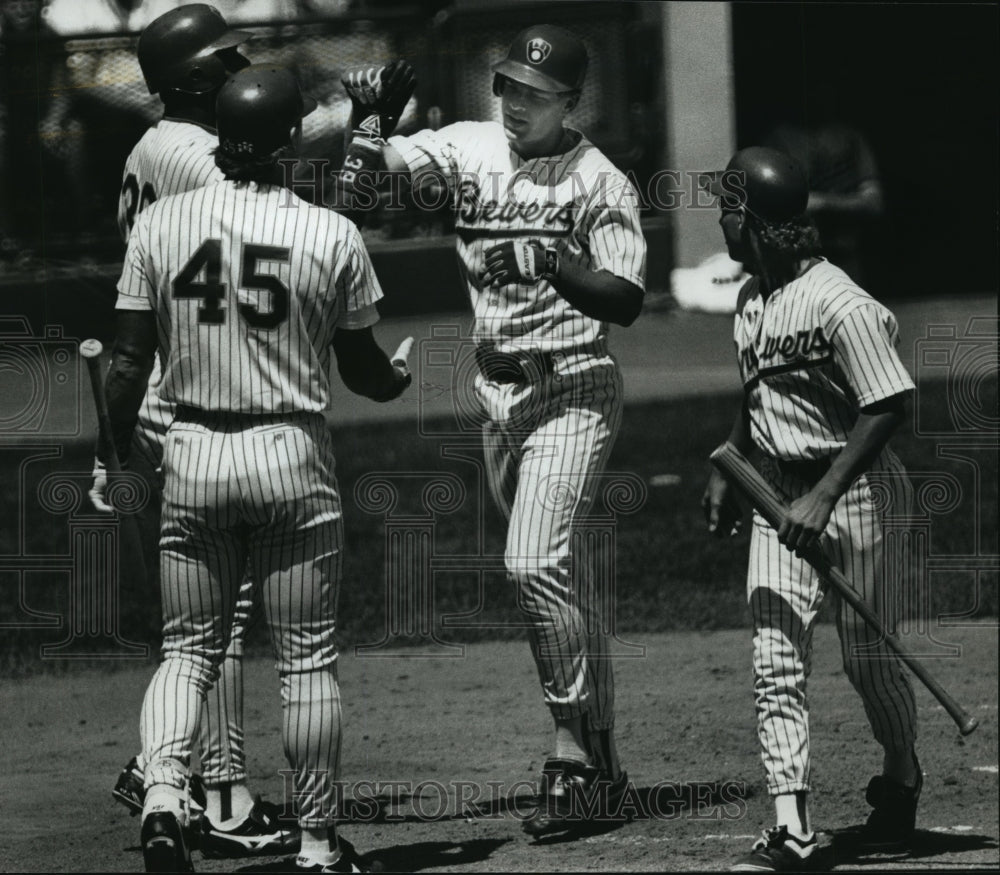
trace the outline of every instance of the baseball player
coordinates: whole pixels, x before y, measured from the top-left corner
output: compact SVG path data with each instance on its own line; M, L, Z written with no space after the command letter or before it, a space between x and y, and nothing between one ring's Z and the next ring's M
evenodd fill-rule
M645 248L635 194L624 175L579 132L563 123L580 99L589 55L580 39L559 27L539 24L517 34L505 59L494 66L493 90L501 102L503 123L461 122L380 143L370 132L381 129L370 117L358 126L344 162L349 174L382 167L408 176L416 186L430 173L449 188L455 199L458 254L475 312L474 336L479 371L474 388L487 420L482 431L491 494L509 521L504 561L522 607L533 623L530 638L545 701L555 722L554 755L544 764L542 804L523 827L533 837L575 829L587 821L579 802L591 806L598 793L613 807L627 785L614 744L614 690L607 635L596 613L599 597L575 551L574 523L591 509L622 417L622 379L607 344L609 322L629 326L639 314L644 296ZM351 75L344 82L357 107L369 95ZM388 98L377 89L368 105L375 115Z
M140 36L136 53L150 92L160 95L164 105L163 118L142 137L125 162L117 222L126 243L139 214L156 200L223 180L212 154L219 142L214 132L216 97L227 76L250 64L237 48L252 35L231 29L214 6L192 3L172 10L152 21ZM203 781L192 784L197 802L204 805L202 851L217 857L280 853L293 849L298 836L278 824L279 807L252 797L248 788L244 747L242 654L252 603L252 580L245 578L234 614L234 626L218 681L209 692L199 740ZM134 436L135 454L151 472L160 469L165 433L174 415L174 405L159 398L156 389L161 377L160 362L156 359ZM112 794L135 815L142 811L144 761L140 754L124 767Z
M190 758L204 697L225 655L242 573L248 564L260 586L281 680L284 749L292 769L302 835L296 871L361 871L361 860L332 827L341 730L334 625L343 536L330 435L322 413L328 403L331 348L347 387L381 402L398 396L411 381L402 348L392 364L371 336L381 292L356 227L336 213L309 205L281 187L280 157L294 151L303 118L315 106L286 69L253 65L233 75L218 93L216 120L220 144L214 158L225 180L151 203L135 220L119 285L119 334L106 384L118 452L126 453L157 343L164 367L158 395L177 406L164 444L164 497L160 561L165 619L163 659L146 693L141 726L146 788L141 837L147 871L191 871L185 831Z
M843 271L820 256L816 228L805 215L809 184L800 165L786 153L756 146L737 152L724 172L709 177L709 190L722 197L720 223L730 255L752 275L740 292L733 332L745 394L729 438L741 451L760 450L762 472L792 503L777 531L754 515L747 587L754 625L753 654L756 713L769 794L775 799L776 823L734 868L743 871L788 871L806 868L817 845L807 804L810 787L809 731L806 692L814 624L824 591L814 572L798 552L819 543L890 627L894 624L892 568L885 566L881 524L888 507L905 514L913 494L903 466L886 442L904 417L905 400L914 385L897 356L897 325L892 313L856 285ZM838 599L837 622L845 671L861 698L875 738L884 750L882 774L870 780L866 799L873 808L860 838L864 847L903 848L912 836L923 776L914 751L916 717L913 690L897 658L870 628ZM710 531L721 536L733 531L740 513L722 476L712 473L703 500Z

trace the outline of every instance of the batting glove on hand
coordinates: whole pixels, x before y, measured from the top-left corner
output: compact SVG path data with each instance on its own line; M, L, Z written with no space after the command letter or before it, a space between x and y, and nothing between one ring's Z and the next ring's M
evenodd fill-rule
M483 286L496 286L514 283L533 283L542 278L553 278L558 274L559 258L555 249L545 249L536 240L527 242L506 242L492 247L485 252L486 267L483 277Z
M416 87L416 75L411 65L406 60L396 60L386 65L370 65L354 68L345 72L341 79L342 85L352 102L354 126L381 138L388 137L395 128Z
M108 502L106 493L108 484L106 467L99 459L95 458L94 467L92 474L93 478L93 483L88 493L90 499L92 504L97 511L104 513L113 513L114 509Z

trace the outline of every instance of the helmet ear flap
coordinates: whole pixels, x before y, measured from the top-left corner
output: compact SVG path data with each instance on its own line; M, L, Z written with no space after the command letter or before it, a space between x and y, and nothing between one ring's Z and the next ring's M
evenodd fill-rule
M503 92L504 77L499 74L494 74L492 86L492 91L495 96L501 96Z

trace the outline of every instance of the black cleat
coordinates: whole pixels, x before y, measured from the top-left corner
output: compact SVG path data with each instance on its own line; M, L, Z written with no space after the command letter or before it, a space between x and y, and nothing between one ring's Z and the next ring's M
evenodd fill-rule
M911 842L915 829L916 812L923 784L923 773L914 754L917 777L915 786L911 788L883 775L876 776L871 779L866 791L866 801L874 808L861 832L859 847L868 850L898 850L906 848Z
M264 802L257 796L249 813L242 823L229 830L223 830L213 825L207 816L202 816L202 828L200 838L200 849L206 857L219 858L233 858L253 856L283 855L299 851L301 833L296 829L290 829L278 819L280 808L272 803Z
M533 815L522 823L523 831L536 838L554 833L584 831L605 824L622 820L618 808L628 784L627 774L623 771L617 780L612 780L599 768L572 760L549 759L543 767L543 793L538 808Z
M813 862L811 858L817 846L815 834L806 841L789 834L787 827L783 825L764 831L762 838L755 842L750 853L739 860L731 867L730 871L752 872L799 872L807 870Z
M175 815L171 812L160 811L149 814L143 821L141 831L141 842L145 867L147 873L194 873L189 851L184 839L183 831Z

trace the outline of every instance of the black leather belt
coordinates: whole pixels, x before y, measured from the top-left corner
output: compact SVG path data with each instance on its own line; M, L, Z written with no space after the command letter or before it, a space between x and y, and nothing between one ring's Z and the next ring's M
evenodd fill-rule
M558 354L533 351L515 352L502 352L489 345L478 345L475 353L476 361L480 371L487 380L500 383L511 383L530 382L554 372Z
M175 421L202 425L213 428L234 428L245 429L265 425L292 421L311 414L298 412L276 413L254 413L234 411L211 411L185 405L177 405L174 416Z
M813 460L780 460L772 457L772 461L783 475L790 476L811 484L817 483L827 472L831 466L834 457L829 457Z

